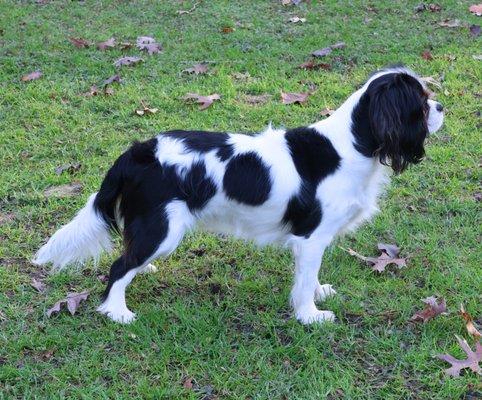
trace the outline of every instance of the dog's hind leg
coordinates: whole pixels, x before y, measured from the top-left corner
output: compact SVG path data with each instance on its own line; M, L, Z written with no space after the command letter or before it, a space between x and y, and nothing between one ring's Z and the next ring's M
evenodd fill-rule
M149 214L148 218L137 216L127 223L124 231L126 247L124 254L112 264L109 277L109 282L104 294L104 300L97 310L117 322L130 323L135 319L135 314L128 309L125 298L125 290L137 273L141 272L155 259L161 256L166 256L175 250L186 232L193 224L194 218L184 202L178 201L172 201L167 206Z

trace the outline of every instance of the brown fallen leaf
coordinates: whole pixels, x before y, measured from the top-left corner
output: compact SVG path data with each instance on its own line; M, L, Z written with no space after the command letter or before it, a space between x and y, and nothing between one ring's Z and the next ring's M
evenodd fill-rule
M31 283L30 285L40 293L44 292L46 287L46 286L42 281L35 278L32 278Z
M89 291L85 291L80 293L68 293L66 298L60 300L54 304L51 308L47 310L46 314L48 318L54 313L60 312L62 304L66 304L67 308L71 315L74 315L78 308L81 302L87 300L89 295Z
M116 44L115 38L111 37L113 38L110 38L105 41L97 43L97 49L104 51L110 49L114 48Z
M196 75L204 74L208 72L208 64L204 63L197 63L199 64L195 64L193 67L183 70L182 72L188 73L192 73Z
M88 92L83 93L83 95L87 97L96 96L100 93L99 89L96 85L92 85L89 90Z
M465 321L466 323L466 328L469 334L473 336L476 340L481 339L482 335L475 325L472 317L469 313L465 311L463 304L461 304L460 309L460 314Z
M427 8L428 8L429 11L433 12L437 12L441 11L442 7L438 4L434 3L430 3Z
M135 56L126 56L128 57L123 57L119 59L114 63L115 67L130 66L137 64L143 61L143 59L139 57Z
M426 60L429 61L433 60L433 56L430 51L426 50L422 52L421 57Z
M461 25L461 21L458 19L444 19L444 20L439 22L439 26L450 28L454 28L462 26Z
M252 105L263 104L267 102L271 99L272 96L268 94L254 95L250 95L248 94L244 96L247 103Z
M482 16L482 3L480 4L476 4L472 5L469 7L469 11L477 16Z
M105 86L109 85L115 82L120 83L122 82L120 75L116 74L104 80L102 84Z
M59 166L55 168L55 172L57 175L61 175L63 172L67 172L70 174L74 174L80 170L81 166L81 164L79 163L74 163L72 164L67 164Z
M311 93L287 93L281 92L282 103L287 105L290 104L301 104L307 101L308 97Z
M158 109L156 108L151 108L146 105L143 101L141 101L142 109L136 110L135 113L140 116L151 114L154 114L158 112Z
M295 17L291 17L288 21L292 23L298 23L298 22L302 23L306 22L306 18L301 18L297 16L293 16Z
M467 356L467 358L462 360L457 359L450 355L445 354L437 355L437 359L438 358L451 364L452 366L444 371L448 376L459 377L462 369L469 368L474 372L478 374L482 374L482 370L478 364L482 359L482 344L480 341L476 342L476 348L475 352L471 349L466 340L459 337L460 336L455 335L460 346L463 349Z
M82 184L78 182L73 182L73 183L55 186L48 188L44 192L45 197L71 197L77 195L81 193L83 188Z
M183 386L184 388L189 390L193 389L193 379L191 377L186 377L183 383Z
M328 55L335 49L343 49L347 45L343 42L339 42L324 48L312 52L312 56L317 57L323 57Z
M42 72L38 70L33 72L32 72L23 76L22 75L21 81L26 82L38 79L42 76Z
M235 29L233 27L229 26L225 26L221 28L221 32L225 34L234 32Z
M332 115L334 112L334 110L328 107L324 108L320 113L320 115L324 117Z
M481 32L481 27L478 25L473 24L475 25L469 25L469 31L472 37L474 37L474 38L479 36Z
M427 306L421 311L416 312L411 318L410 320L414 322L422 322L424 323L432 319L441 314L446 315L447 313L446 302L443 298L438 301L436 297L432 296L422 300Z
M351 249L345 249L341 247L341 249L371 265L373 271L384 272L386 267L391 264L394 264L400 269L406 266L406 258L399 257L399 250L397 246L393 245L379 244L378 247L382 254L377 257L366 257L362 255Z
M308 61L299 65L298 67L299 69L312 70L320 69L328 71L332 68L330 64L326 63L317 63L311 60L309 61Z
M121 42L119 45L120 49L122 50L126 50L130 49L134 46L133 43L127 42Z
M192 9L184 10L179 10L177 11L178 15L190 14L190 13L194 11L199 4L199 2L195 3L191 8Z
M199 109L200 110L204 110L211 106L215 100L220 100L220 95L216 93L211 95L205 96L194 93L188 93L183 99L187 101L194 100L199 104L200 104Z
M79 48L88 48L89 46L89 42L84 39L81 38L69 37L69 41L76 47Z
M146 36L142 36L137 38L136 45L140 50L145 50L150 55L154 55L152 54L159 53L162 49L162 48L161 44L157 43L155 39L151 37Z

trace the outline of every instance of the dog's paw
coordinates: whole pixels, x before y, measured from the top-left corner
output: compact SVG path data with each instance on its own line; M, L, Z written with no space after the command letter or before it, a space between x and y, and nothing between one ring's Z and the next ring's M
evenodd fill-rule
M335 321L335 316L333 312L324 310L319 310L315 308L313 309L305 310L301 310L296 313L296 317L302 324L306 325L318 323L331 322Z
M156 266L152 264L147 264L140 272L145 274L150 273L156 273L158 270Z
M134 321L136 317L135 313L131 312L126 306L125 308L113 309L109 308L106 304L101 304L97 309L97 311L109 317L112 321L124 324L129 324Z
M318 286L315 290L314 300L317 302L323 301L324 299L328 297L336 294L336 292L330 284L318 284Z

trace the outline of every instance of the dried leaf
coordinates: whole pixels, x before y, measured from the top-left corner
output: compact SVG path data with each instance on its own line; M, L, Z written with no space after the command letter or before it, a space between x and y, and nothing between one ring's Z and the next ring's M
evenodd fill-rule
M432 3L428 5L428 10L432 12L437 12L441 11L442 7L438 4Z
M190 390L193 389L193 379L191 377L187 377L184 381L183 383L183 387L186 389Z
M159 53L162 49L162 48L161 44L157 43L154 38L146 36L142 36L137 38L136 45L140 50L144 50L148 52L149 55L156 54L154 53Z
M474 372L478 374L482 374L482 370L478 364L482 359L482 344L480 341L476 342L476 352L472 351L465 339L463 339L456 335L457 340L460 346L464 351L467 355L467 359L461 360L457 359L450 355L445 354L441 355L437 355L437 359L438 358L447 362L452 365L450 368L445 370L445 373L450 376L456 377L460 376L461 369L470 368Z
M59 166L55 168L55 172L57 175L61 175L63 172L67 172L70 174L74 174L80 170L81 166L81 164L79 163L74 163L72 164L67 164Z
M315 62L311 60L309 61L308 61L299 65L298 67L299 69L312 70L321 69L329 71L332 68L330 64L326 63L315 63Z
M134 45L132 43L128 42L121 42L119 45L121 49L122 50L126 50L131 49Z
M472 5L469 7L469 11L477 16L482 16L482 2L481 4L473 5Z
M445 315L447 310L446 306L446 302L443 298L439 301L437 301L437 297L432 296L422 300L426 305L425 309L417 312L409 319L414 322L422 322L424 323L432 319L438 315L443 314Z
M334 112L334 110L328 107L324 108L320 113L320 115L324 117L332 115Z
M158 112L158 108L152 108L148 107L145 103L141 102L141 104L143 108L135 111L136 114L140 116L151 114L154 114Z
M421 57L426 60L428 61L433 60L433 56L430 51L426 50L422 52Z
M91 86L88 92L82 94L85 96L89 97L93 96L97 96L100 92L97 86L96 85L92 85L94 86Z
M40 293L44 292L46 288L46 286L42 281L35 279L37 278L32 278L31 282L31 286L35 289Z
M323 57L328 55L335 49L343 49L347 45L343 42L339 42L324 48L312 52L312 56L317 57Z
M67 308L71 315L74 315L78 308L81 302L87 300L89 295L89 291L85 291L80 293L68 293L66 298L60 300L54 304L55 305L46 311L47 317L50 317L54 313L60 312L62 304L66 304Z
M205 96L194 93L188 93L183 99L188 101L193 100L195 100L199 105L200 103L199 110L204 110L211 106L214 101L216 100L220 100L220 95L215 93L211 95Z
M89 46L89 42L84 39L80 38L69 37L69 40L75 47L80 48L88 48Z
M110 49L114 48L116 44L115 37L114 39L113 37L103 42L99 42L97 45L97 49L104 51Z
M34 80L38 79L42 76L42 72L38 70L23 76L22 75L21 81L25 82Z
M306 22L306 18L301 18L297 16L296 16L289 18L289 22L294 23L298 23L298 22L302 23Z
M71 197L80 194L82 191L83 185L77 182L73 182L73 183L56 186L48 188L43 192L46 197Z
M400 248L396 245L394 244L378 243L377 246L378 249L388 254L389 256L394 258L399 256L400 252Z
M458 19L446 19L444 20L439 22L439 26L451 28L461 27L461 21Z
M208 72L208 64L204 63L198 63L200 64L196 64L192 67L184 70L182 72L190 73L194 73L196 75L204 74Z
M188 14L194 11L199 4L200 3L196 3L190 8L192 9L186 10L179 10L176 12L180 15Z
M103 91L104 95L109 96L114 94L114 90L113 88L109 86L105 86Z
M482 335L475 325L472 317L469 313L465 311L463 304L461 304L460 311L461 317L465 320L466 324L466 328L469 334L473 336L476 340L481 339Z
M225 26L221 28L221 32L227 34L227 33L231 33L234 32L234 28L230 26Z
M245 95L245 99L248 104L256 105L257 104L263 104L267 102L271 99L272 96L268 94L263 94L261 95Z
M351 255L356 257L364 261L370 265L374 271L380 272L384 272L386 267L391 264L394 264L400 269L406 266L406 258L398 257L398 252L395 257L390 256L387 252L381 249L381 255L377 257L366 257L362 255L351 249L345 249L341 247L340 248L347 252ZM379 244L382 246L389 246L387 245ZM390 246L395 247L397 246L391 245Z
M106 86L111 84L115 82L120 83L122 82L121 76L117 74L110 77L103 81L103 86Z
M481 27L478 25L472 25L469 27L469 31L472 37L478 37L480 35L481 31Z
M117 60L114 64L116 67L127 66L135 65L136 64L143 61L143 59L136 56L126 56L128 57L123 57Z
M308 97L311 93L287 93L281 92L282 103L285 104L292 104L294 103L301 104L307 101Z

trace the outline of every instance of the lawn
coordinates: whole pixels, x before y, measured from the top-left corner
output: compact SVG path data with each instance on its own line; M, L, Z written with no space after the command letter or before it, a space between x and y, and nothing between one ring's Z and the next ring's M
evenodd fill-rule
M474 399L482 393L479 377L467 370L459 379L443 375L449 365L433 356L442 353L463 357L454 335L465 337L473 346L458 311L461 303L482 324L482 303L480 181L481 177L480 112L481 81L480 38L472 37L467 26L482 22L468 11L469 1L440 1L441 11L413 10L421 1L303 1L298 5L283 5L276 0L222 1L49 1L45 3L4 1L0 2L0 320L0 398L171 399ZM99 185L108 167L133 140L150 138L160 131L178 128L256 133L271 121L275 126L295 127L316 121L325 108L336 108L374 69L401 61L424 76L433 76L442 86L434 91L447 110L444 128L428 141L426 161L394 179L373 222L332 246L325 254L319 281L333 284L339 293L323 306L335 312L337 323L305 327L293 320L288 302L294 261L285 249L256 247L248 243L194 232L169 259L156 261L159 273L139 276L128 289L127 302L139 319L128 327L116 324L95 312L112 257L104 256L98 266L54 275L29 263L34 252L61 224L67 222ZM377 242L397 243L408 258L408 267L379 274L338 247L352 248L364 255L375 255ZM94 44L114 36L118 42L134 42L138 36L154 36L163 46L163 52L150 56L135 49L76 48L67 38L82 38ZM124 82L112 85L114 95L85 96L90 87L117 73L113 62L123 56L142 55L144 63L119 69ZM44 312L70 291L90 290L90 296L73 317L65 311L48 319ZM410 317L424 306L420 299L433 295L446 299L449 312L423 324L409 322ZM332 70L303 70L296 67L310 58L310 52L341 41L347 44L319 61L331 64ZM222 96L205 112L181 99L189 92ZM83 192L71 197L46 197L46 188L80 181ZM304 105L282 105L279 92L313 92ZM199 62L208 62L209 74L196 75L181 72ZM266 103L250 105L247 95L271 94ZM39 80L24 83L19 78L38 69L44 74ZM159 111L153 115L137 116L141 102ZM58 166L80 163L78 171L55 173ZM41 294L31 286L32 278L45 282L46 288ZM451 28L438 25L446 19L458 19L461 26ZM306 22L287 22L293 16L306 18Z

